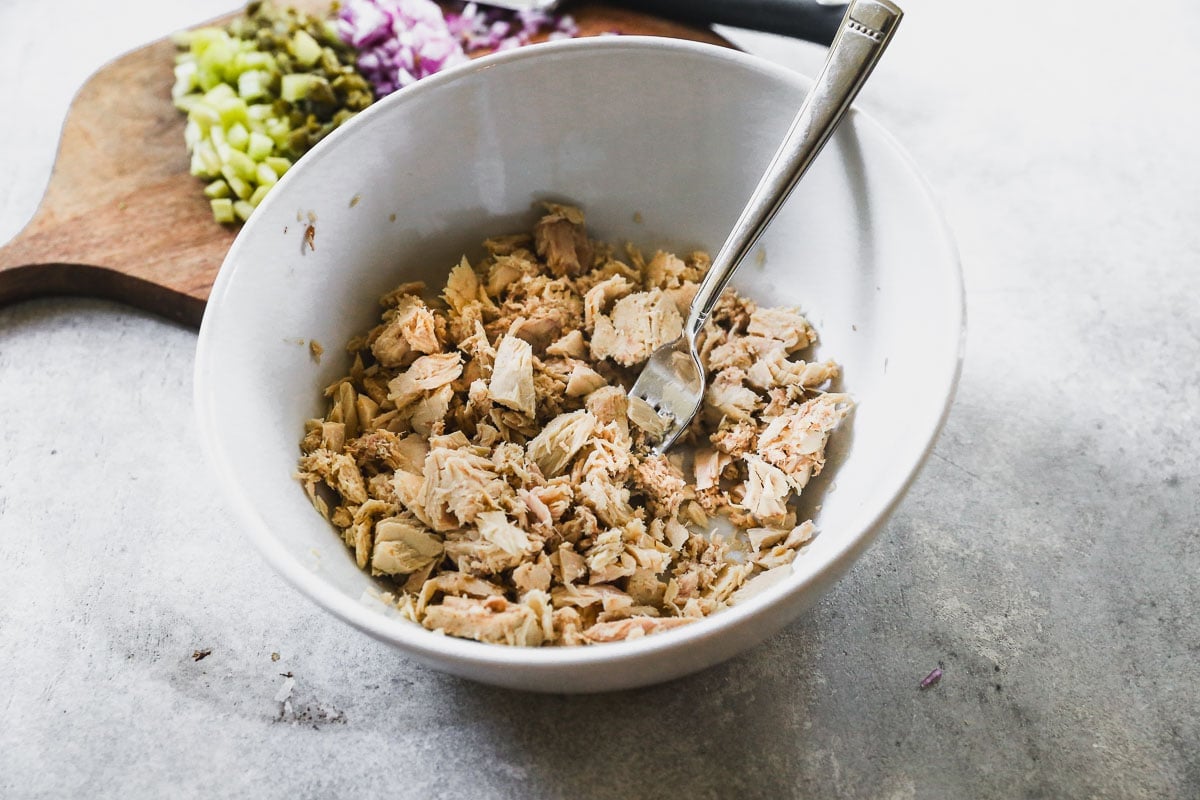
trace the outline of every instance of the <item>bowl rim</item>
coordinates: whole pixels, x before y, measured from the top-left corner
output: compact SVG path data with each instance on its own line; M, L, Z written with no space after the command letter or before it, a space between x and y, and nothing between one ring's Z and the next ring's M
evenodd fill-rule
M198 336L194 373L194 406L200 440L212 472L236 518L263 558L298 591L337 617L377 639L401 648L417 659L432 664L451 662L479 667L522 668L536 671L637 661L656 654L685 650L698 642L719 637L767 613L826 579L842 575L868 546L914 482L946 422L956 394L965 353L966 309L961 260L952 234L930 186L909 154L884 127L855 105L849 112L857 125L870 128L892 152L920 190L925 209L938 224L946 257L948 294L957 297L946 329L957 336L957 346L943 362L929 365L930 384L945 388L942 406L919 453L895 467L901 478L890 498L856 530L840 531L837 545L805 574L778 582L744 602L691 624L631 641L567 647L519 647L491 644L437 634L346 595L287 551L258 512L251 497L235 479L235 460L222 444L216 412L211 352L213 331L248 235L257 229L253 215L237 235L215 279ZM740 50L679 39L625 35L579 38L531 45L478 58L426 78L376 102L318 143L279 183L285 188L307 164L325 157L331 148L381 113L391 113L449 82L472 79L506 65L569 51L653 51L692 55L752 68L775 80L810 91L813 80L793 70ZM270 192L263 205L282 202L283 191Z

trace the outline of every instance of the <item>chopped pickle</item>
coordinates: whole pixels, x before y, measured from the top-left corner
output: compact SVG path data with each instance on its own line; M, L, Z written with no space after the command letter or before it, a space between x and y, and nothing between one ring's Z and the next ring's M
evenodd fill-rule
M332 96L332 92L327 82L322 76L309 73L294 73L282 77L280 95L283 100L290 103L295 103L308 98L315 91L323 87L328 96Z
M338 38L333 21L263 2L250 2L244 13L223 28L209 27L179 33L172 38L181 51L176 58L172 91L173 104L188 116L185 134L192 174L208 182L204 192L210 199L215 221L228 224L247 219L267 192L301 155L339 125L374 102L371 84L354 68L355 52Z

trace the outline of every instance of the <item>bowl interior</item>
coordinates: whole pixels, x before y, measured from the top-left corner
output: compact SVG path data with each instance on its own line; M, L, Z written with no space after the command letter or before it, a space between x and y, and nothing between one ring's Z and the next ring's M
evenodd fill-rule
M424 279L435 292L463 253L476 257L486 236L528 229L540 199L566 200L583 207L594 237L653 249L716 251L780 141L809 84L804 78L735 51L658 39L617 37L558 43L492 57L424 81L377 104L315 148L275 189L239 236L220 273L203 325L197 359L197 403L203 437L243 523L274 566L328 607L378 636L414 648L426 658L479 659L498 664L595 663L647 648L666 648L704 637L779 604L801 607L857 554L906 487L933 441L953 391L959 360L963 299L956 257L924 184L889 136L861 113L851 112L733 283L763 304L800 306L820 333L815 357L837 359L844 367L843 386L859 403L851 422L833 438L829 468L808 495L821 533L796 562L793 577L740 607L691 626L635 643L524 652L434 636L362 600L375 588L293 480L303 420L324 411L320 390L349 366L342 346L376 319L378 297L402 281ZM319 364L309 355L310 339L326 350Z

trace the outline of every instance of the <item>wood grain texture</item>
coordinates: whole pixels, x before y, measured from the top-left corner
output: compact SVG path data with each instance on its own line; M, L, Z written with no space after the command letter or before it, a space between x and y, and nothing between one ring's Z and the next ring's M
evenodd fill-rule
M213 222L202 182L191 175L183 140L184 117L170 101L174 45L164 38L116 59L96 72L77 93L66 115L55 164L44 197L29 224L0 251L0 305L48 293L104 297L125 302L192 326L198 326L215 276L236 234L236 229ZM583 36L614 32L682 38L728 45L710 31L599 3L582 3L571 6ZM293 4L313 11L329 7L327 2L308 0Z

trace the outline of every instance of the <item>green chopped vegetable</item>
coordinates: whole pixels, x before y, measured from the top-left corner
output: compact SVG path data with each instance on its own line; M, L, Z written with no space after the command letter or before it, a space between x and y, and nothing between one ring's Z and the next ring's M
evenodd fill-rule
M252 194L252 187L244 180L235 175L227 177L228 184L236 197L240 199L246 199Z
M280 95L283 100L293 104L308 98L315 91L321 91L323 96L331 91L328 83L322 76L309 73L294 73L282 77Z
M264 70L247 70L239 75L237 81L238 95L245 100L253 100L264 96L269 91L270 73Z
M263 163L269 165L277 175L282 176L291 167L292 163L289 159L280 157L273 157L269 156L263 159Z
M278 181L278 176L270 166L265 163L259 163L256 168L255 177L260 188L272 186Z
M258 186L254 191L247 202L253 207L257 207L270 189L272 185L264 184Z
M264 162L270 155L274 147L274 142L270 137L257 131L254 131L249 134L249 140L246 152L249 157L259 162Z
M231 189L226 181L219 179L210 183L205 187L204 192L207 197L214 199L228 198L231 193Z
M302 29L297 31L293 34L290 44L291 52L302 66L309 67L313 66L322 56L322 47L312 35Z
M245 152L249 143L250 133L244 125L240 122L236 122L226 131L226 140L230 146Z
M234 214L242 221L246 221L253 212L255 206L250 202L243 200L238 200L232 204Z
M188 118L184 136L190 156L190 173L204 179L215 219L225 224L247 219L269 190L302 154L339 125L375 100L369 83L354 67L355 53L338 38L332 21L262 2L251 2L242 15L223 28L211 27L178 33L173 40L181 49L174 69L173 102Z
M227 198L215 198L210 201L211 209L215 220L220 223L231 223L235 221L234 202Z

